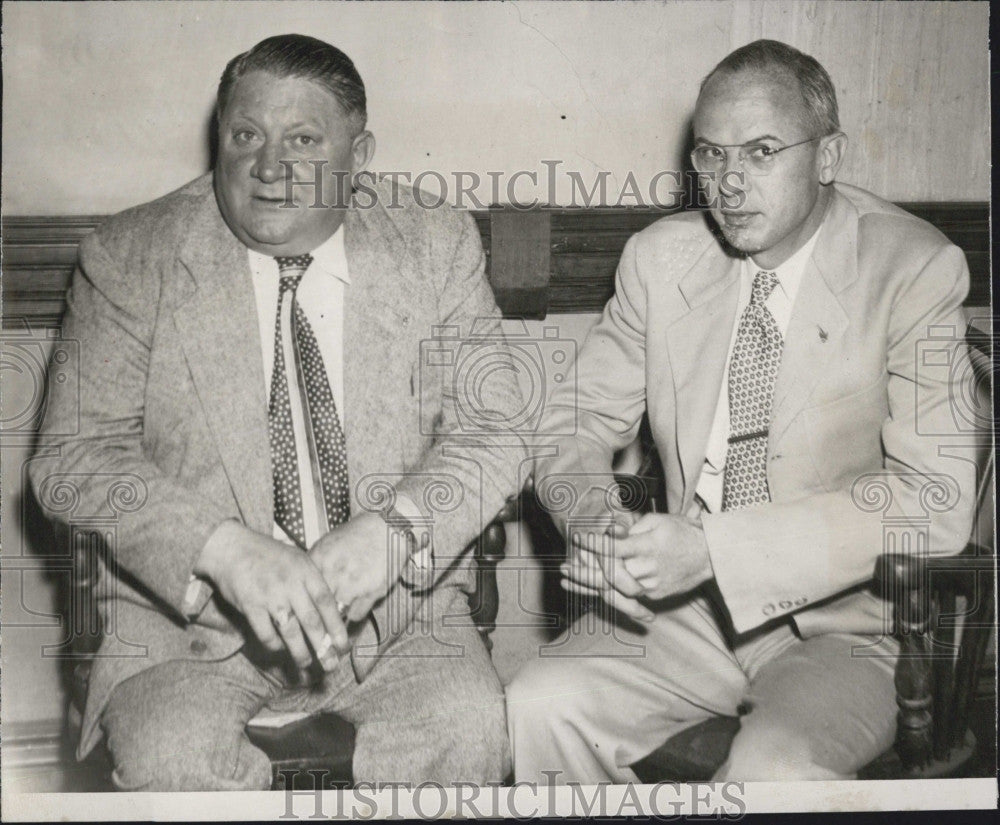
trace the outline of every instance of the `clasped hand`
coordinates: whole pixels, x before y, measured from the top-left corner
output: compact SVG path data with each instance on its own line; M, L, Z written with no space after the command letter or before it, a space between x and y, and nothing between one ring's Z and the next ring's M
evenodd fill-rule
M309 552L309 557L315 564L340 605L345 608L347 621L358 621L367 616L376 602L384 596L395 581L408 557L408 550L404 535L394 532L380 516L368 513L337 526L320 539Z
M304 670L315 660L327 671L332 670L351 646L345 624L365 617L377 601L384 596L405 558L405 541L390 542L390 532L379 515L364 514L336 527L315 543L308 553L253 531L233 521L224 523L213 536L195 566L195 573L210 580L220 595L243 615L255 636L266 649L277 652L285 647L298 667Z
M636 620L650 621L654 615L639 599L659 600L668 596L687 592L713 576L703 529L699 521L680 516L661 514L646 514L630 525L620 520L610 523L603 533L577 531L569 524L571 554L561 568L564 588L573 592L599 596L612 606Z

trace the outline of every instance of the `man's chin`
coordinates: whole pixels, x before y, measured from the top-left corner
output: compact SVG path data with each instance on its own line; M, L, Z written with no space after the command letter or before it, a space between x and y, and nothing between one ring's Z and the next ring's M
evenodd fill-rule
M280 216L274 219L256 220L248 222L240 227L247 238L257 244L270 246L287 244L294 236L294 225Z
M751 231L749 226L745 224L739 225L727 219L725 214L714 208L711 212L712 219L719 231L725 239L728 245L738 252L750 254L755 245L751 236Z
M722 233L728 244L735 250L743 254L752 255L756 252L760 251L761 247L758 239L754 238L750 232L743 228L728 227L723 224L720 227Z

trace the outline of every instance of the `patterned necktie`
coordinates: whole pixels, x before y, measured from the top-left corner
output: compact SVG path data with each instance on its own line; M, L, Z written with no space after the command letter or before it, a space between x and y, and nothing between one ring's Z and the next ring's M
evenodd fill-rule
M724 474L722 510L728 510L756 506L770 501L766 475L766 457L775 381L782 354L782 337L775 321L765 303L778 282L775 272L759 271L753 283L750 302L740 320L730 364L728 386L730 421L730 435Z
M291 257L276 257L281 275L275 329L274 361L269 404L269 430L272 461L275 522L303 549L307 549L303 494L299 473L298 450L304 447L308 450L319 535L325 533L329 527L346 521L350 513L349 489L345 441L325 366L314 334L296 297L296 289L313 258L310 254ZM307 445L296 445L291 398L291 392L297 393L301 401ZM290 338L294 352L293 380L289 381L285 355L285 338ZM290 309L284 310L290 299Z

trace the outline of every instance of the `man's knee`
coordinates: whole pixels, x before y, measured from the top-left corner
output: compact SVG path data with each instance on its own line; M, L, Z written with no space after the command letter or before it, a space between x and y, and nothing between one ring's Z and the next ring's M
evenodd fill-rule
M433 738L437 741L442 763L449 763L454 779L481 784L503 781L510 770L510 750L507 730L505 702L503 689L494 671L490 669L470 676L476 686L475 690L458 699L454 711L437 715L428 722L434 727Z
M503 695L499 694L486 700L463 719L457 718L451 723L445 724L440 732L442 750L459 756L461 776L455 776L460 780L482 784L490 782L502 782L511 771L511 757Z
M168 755L148 751L124 756L113 752L114 770L112 774L112 782L117 790L137 792L233 790L267 790L271 784L271 770L267 757L261 754L263 762L250 770L228 776L218 771L212 759L202 759L196 754Z
M234 741L206 740L193 731L187 731L165 724L143 724L139 722L127 731L106 727L107 744L115 767L111 779L118 790L129 791L267 790L271 783L271 768L267 756L251 744L241 732Z
M148 672L118 684L103 711L101 724L114 766L113 781L117 789L129 791L174 791L268 789L271 779L270 764L267 756L251 745L244 732L240 714L209 713L195 701L183 702L182 686L156 684Z
M535 661L524 667L506 688L507 719L512 738L517 737L545 736L554 728L585 715L589 694L573 687L574 681L563 666L567 663L555 659Z
M502 695L494 698L466 700L443 711L439 708L429 715L415 713L412 719L389 717L362 723L357 730L353 770L355 781L389 781L416 784L423 782L448 783L458 781L480 784L502 781L510 771L510 754Z
M715 774L712 781L785 781L834 780L851 778L853 774L839 771L819 758L815 744L805 732L775 726L765 730L755 727L742 729L733 742L728 758Z
M353 720L358 727L354 757L354 777L356 781L448 782L459 781L481 784L502 781L510 771L510 751L507 733L503 688L485 653L474 649L473 654L462 659L446 661L436 670L420 669L398 681L412 686L402 697L394 692L380 697L372 712Z

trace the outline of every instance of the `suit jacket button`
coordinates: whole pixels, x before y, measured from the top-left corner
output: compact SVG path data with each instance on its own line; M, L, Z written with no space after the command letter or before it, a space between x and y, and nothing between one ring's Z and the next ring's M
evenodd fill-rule
M199 655L204 654L207 650L207 646L205 642L199 639L194 639L190 644L190 650L194 653Z

